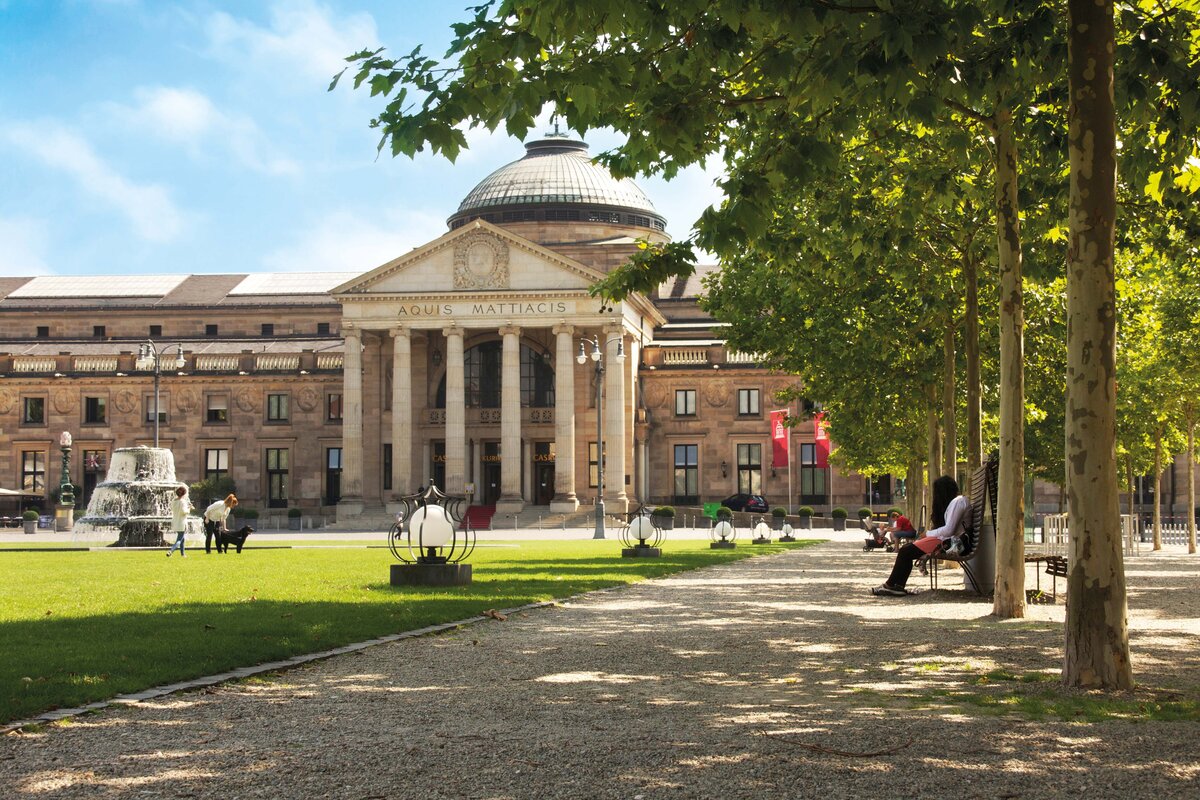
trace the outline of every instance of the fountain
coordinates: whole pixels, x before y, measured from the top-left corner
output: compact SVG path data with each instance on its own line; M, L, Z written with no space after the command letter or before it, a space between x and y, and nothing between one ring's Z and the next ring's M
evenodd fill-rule
M75 522L75 531L83 533L104 529L120 531L115 547L146 546L154 547L164 545L164 534L169 533L171 520L170 505L175 496L176 488L185 484L176 480L173 455L169 449L139 446L116 449L112 454L106 479L95 487L85 515ZM202 521L196 517L188 517L188 533L202 532Z

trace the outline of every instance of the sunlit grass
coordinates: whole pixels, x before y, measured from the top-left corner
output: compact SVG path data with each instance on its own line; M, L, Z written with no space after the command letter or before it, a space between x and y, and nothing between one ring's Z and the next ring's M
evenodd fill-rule
M661 559L621 559L619 541L523 542L516 546L479 548L471 558L475 581L470 586L447 589L395 588L388 583L391 554L378 548L262 549L218 556L194 551L185 559L164 557L163 551L11 553L3 556L4 586L0 606L0 722L23 718L51 708L74 706L138 690L476 615L486 610L513 607L809 544L772 544L734 550L710 550L706 541L667 542Z

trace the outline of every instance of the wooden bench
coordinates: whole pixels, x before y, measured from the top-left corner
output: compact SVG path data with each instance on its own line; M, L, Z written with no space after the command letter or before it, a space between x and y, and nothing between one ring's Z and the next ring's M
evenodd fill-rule
M938 589L939 565L942 561L954 562L960 565L967 577L971 586L979 587L970 563L976 554L983 531L985 506L990 504L992 526L994 531L997 491L998 467L999 463L997 455L993 454L973 473L970 490L968 512L971 516L971 531L963 535L963 548L959 554L951 555L939 549L928 556L930 589Z

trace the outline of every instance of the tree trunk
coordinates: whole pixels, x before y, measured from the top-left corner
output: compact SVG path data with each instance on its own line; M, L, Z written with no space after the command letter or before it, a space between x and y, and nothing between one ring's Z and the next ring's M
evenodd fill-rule
M932 499L931 494L933 482L940 476L942 450L938 417L936 389L935 385L929 385L926 390L927 396L927 444L928 452L927 463L928 467L927 482L927 493L931 505Z
M1069 512L1069 563L1063 680L1066 686L1128 690L1133 687L1127 628L1127 599L1123 565L1116 465L1115 307L1114 235L1116 208L1116 122L1113 96L1114 8L1112 0L1068 0L1070 201L1067 264L1068 333L1067 338L1066 454Z
M999 416L1000 452L998 481L995 580L993 613L1000 618L1021 618L1025 613L1024 518L1024 445L1023 324L1022 259L1017 189L1018 161L1012 112L1004 102L998 102L996 117L996 189L1000 298L1000 401Z
M979 343L979 320L977 264L969 255L964 257L964 271L966 279L966 314L965 337L967 393L967 475L972 475L982 462L982 429L981 422L982 410Z
M1187 414L1187 463L1188 505L1187 511L1188 519L1188 553L1194 555L1197 551L1197 539L1195 514L1196 502L1195 475L1195 451L1193 411L1189 408Z
M957 454L956 407L956 381L955 368L956 364L955 329L953 322L948 322L944 331L944 367L942 407L943 442L943 454L942 469L943 473L957 478L957 468L958 458Z
M909 461L906 478L906 485L907 501L906 506L908 519L919 529L925 524L921 516L923 498L922 461L919 457L912 457Z
M1153 536L1153 542L1152 549L1157 551L1162 549L1161 506L1160 498L1162 463L1162 436L1161 431L1156 431L1155 442L1154 483Z

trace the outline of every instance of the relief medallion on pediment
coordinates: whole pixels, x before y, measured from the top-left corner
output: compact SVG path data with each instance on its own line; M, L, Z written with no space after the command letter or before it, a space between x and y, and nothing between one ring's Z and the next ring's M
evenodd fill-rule
M454 245L454 271L453 280L455 289L510 289L509 260L509 247L506 243L494 235L485 231L478 231L463 236Z

